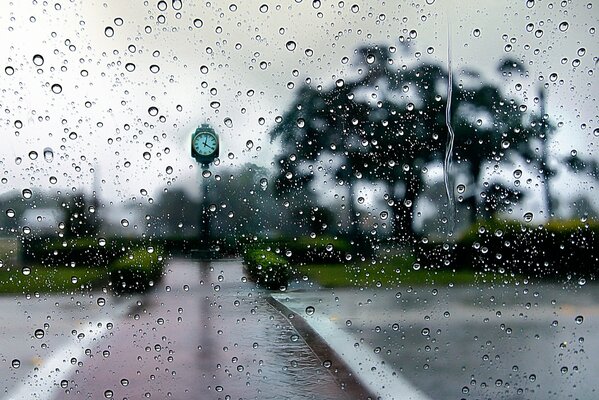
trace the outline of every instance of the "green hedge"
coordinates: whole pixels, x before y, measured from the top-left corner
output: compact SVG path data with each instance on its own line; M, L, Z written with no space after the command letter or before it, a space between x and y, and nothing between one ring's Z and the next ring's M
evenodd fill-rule
M127 252L121 257L110 264L109 268L110 274L110 279L113 289L116 294L135 292L144 292L161 279L165 263L163 251L161 247L155 247L151 253L147 248L140 247L131 250Z
M245 252L244 259L248 273L251 279L260 285L270 290L279 289L287 286L291 277L290 269L286 259L266 249L250 249Z
M102 239L93 237L73 238L64 239L56 238L31 237L24 239L21 243L20 255L22 262L30 264L39 264L47 266L76 266L99 267L106 266L116 259L122 256L127 250L144 245L141 239L126 239L122 238Z
M338 263L344 263L346 255L354 250L352 246L347 240L336 237L326 236L321 236L314 238L303 236L294 238L264 239L244 244L246 249L269 248L275 249L279 253L285 256L292 264Z
M440 244L419 245L418 253L420 261L432 266L441 266L444 258L450 257L452 267L459 269L473 269L479 271L487 270L512 272L536 278L577 276L595 276L599 270L599 224L576 221L552 221L544 225L529 225L516 222L506 222L491 220L477 223L456 243L447 248Z

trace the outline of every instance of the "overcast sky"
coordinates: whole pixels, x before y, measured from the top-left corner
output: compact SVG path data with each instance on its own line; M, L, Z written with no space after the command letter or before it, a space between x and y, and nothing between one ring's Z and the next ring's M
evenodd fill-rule
M599 143L599 121L596 68L599 47L595 31L599 6L587 1L459 1L424 0L419 2L387 1L199 1L81 1L55 0L48 2L3 1L0 6L0 72L2 79L0 98L2 137L0 162L3 172L0 193L27 188L49 190L92 189L95 168L103 196L119 201L140 195L142 188L154 195L170 185L197 186L198 168L189 155L190 134L199 123L208 122L221 134L221 165L214 168L215 174L223 166L238 166L249 161L268 166L279 147L267 140L266 133L293 102L294 92L309 79L310 85L330 87L337 79L355 75L358 67L352 64L354 48L367 43L399 47L401 37L409 46L398 54L397 66L419 59L448 64L448 33L452 44L452 63L457 78L463 69L479 71L484 79L496 79L510 96L538 111L533 101L542 83L549 82L547 111L560 128L550 147L554 155L564 155L574 150L582 157L596 156ZM522 60L530 74L508 79L497 74L496 65L506 56ZM588 190L589 186L574 180L560 183L571 190ZM53 159L42 157L45 148L52 148Z

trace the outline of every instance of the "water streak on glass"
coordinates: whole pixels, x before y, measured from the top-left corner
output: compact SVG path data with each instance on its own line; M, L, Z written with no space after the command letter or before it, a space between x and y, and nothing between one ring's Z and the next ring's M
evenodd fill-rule
M452 87L452 67L451 44L451 25L448 19L448 44L447 48L448 54L448 80L447 93L446 116L446 124L448 131L448 136L444 161L443 169L445 189L448 203L448 216L449 230L448 234L452 236L455 226L455 207L454 194L452 189L450 189L450 177L449 177L452 161L452 157L455 135L451 123L451 109Z

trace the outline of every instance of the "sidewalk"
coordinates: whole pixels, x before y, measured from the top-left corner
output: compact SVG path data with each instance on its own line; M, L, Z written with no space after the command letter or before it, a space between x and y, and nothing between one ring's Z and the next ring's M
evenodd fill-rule
M128 316L115 323L105 339L97 340L84 359L76 360L80 365L64 387L65 399L127 398L132 399L152 398L195 399L349 399L360 398L350 380L341 383L314 353L285 317L266 300L271 296L250 282L244 282L242 266L240 261L202 263L190 260L175 259L168 265L166 277Z

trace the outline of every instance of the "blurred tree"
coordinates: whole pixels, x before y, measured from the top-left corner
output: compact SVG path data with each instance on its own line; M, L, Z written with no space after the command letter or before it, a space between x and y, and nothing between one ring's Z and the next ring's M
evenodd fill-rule
M210 205L212 232L218 232L219 236L229 237L237 239L241 237L266 236L280 229L285 222L284 215L286 211L282 205L275 201L272 195L272 180L268 171L264 168L251 163L247 163L238 168L225 168L218 170L208 184L208 197Z
M89 198L83 193L74 193L70 199L62 202L62 206L66 209L65 236L80 238L95 235L99 229L99 224L96 217L97 203L93 195Z
M316 171L321 170L334 176L338 185L347 186L348 206L351 219L349 234L355 238L359 233L354 201L356 185L362 180L381 183L386 186L385 201L390 208L393 225L393 235L396 239L411 241L416 237L413 225L414 206L419 195L423 190L423 176L428 164L442 162L447 138L446 115L448 73L441 65L420 63L397 68L393 55L388 48L375 46L356 49L358 78L352 79L338 79L330 89L306 86L299 90L295 106L284 114L283 121L270 132L271 140L281 139L282 151L278 159L277 187L284 193L311 193L307 188L315 188ZM478 187L484 164L488 162L500 163L508 152L517 152L528 145L530 136L541 134L533 129L525 129L524 109L514 101L504 98L498 88L489 83L482 83L477 76L475 84L454 84L450 113L450 122L455 134L453 153L457 164L470 175L473 186ZM477 212L476 196L470 196L467 201L474 217Z
M481 218L488 219L495 217L500 213L509 209L509 207L517 203L523 199L524 195L523 193L501 183L493 183L484 188L486 189L480 194L483 199L483 204L481 208Z

